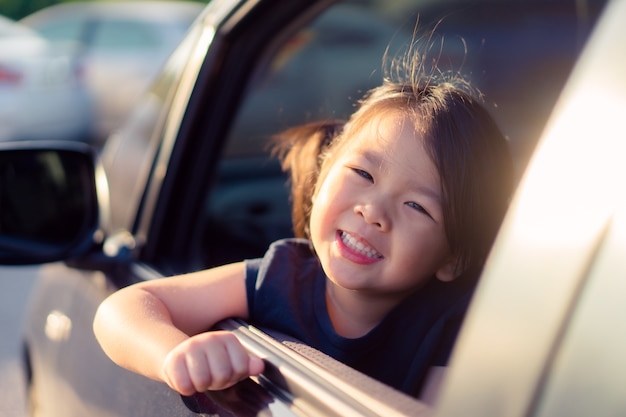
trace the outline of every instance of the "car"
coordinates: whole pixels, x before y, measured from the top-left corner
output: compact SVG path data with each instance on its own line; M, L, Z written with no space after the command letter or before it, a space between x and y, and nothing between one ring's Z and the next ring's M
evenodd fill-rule
M623 395L626 309L625 214L622 114L626 111L626 50L620 46L626 38L626 3L621 1L511 0L498 10L490 0L456 0L445 3L422 1L233 0L215 0L208 4L121 129L110 136L101 152L84 143L60 142L0 143L0 264L44 264L30 298L22 339L30 413L36 416L73 416L322 415L480 417L624 415L626 403ZM272 80L299 73L290 69L316 42L301 42L328 14L339 13L347 19L346 7L400 28L395 36L413 39L416 12L423 23L434 22L445 38L462 39L461 48L443 49L441 56L458 69L458 56L468 55L463 68L488 96L497 94L490 110L511 141L519 171L519 184L475 292L440 390L416 398L403 394L332 359L288 336L230 319L218 326L233 331L249 350L265 358L267 368L261 376L246 379L228 390L181 396L162 384L128 372L113 364L100 349L91 330L95 309L108 294L133 283L183 273L262 254L271 240L291 234L289 195L279 164L266 149L266 137L247 136L253 106L271 107L275 127L303 122L341 105L346 96L282 118L289 97L260 100ZM371 65L362 64L363 73L378 74L381 51L372 50ZM549 64L549 88L539 77L553 47L559 63ZM328 61L312 60L307 65L343 65L340 56ZM446 27L442 16L467 16ZM344 25L358 31L343 39L358 39L363 25ZM323 78L306 77L302 80L322 84Z
M19 140L87 140L93 114L93 104L91 96L83 84L79 64L73 60L67 45L52 45L32 30L7 17L0 16L0 141Z
M74 54L81 63L82 77L96 101L96 122L92 132L95 142L101 142L114 129L120 125L126 115L159 72L164 62L182 38L193 21L204 7L205 3L190 1L93 1L55 4L41 9L21 19L20 23L31 28L52 42L71 42L75 44Z

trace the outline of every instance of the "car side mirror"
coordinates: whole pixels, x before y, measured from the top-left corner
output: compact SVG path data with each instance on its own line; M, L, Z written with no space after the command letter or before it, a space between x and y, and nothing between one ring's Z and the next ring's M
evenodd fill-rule
M92 246L99 222L99 214L96 184L95 155L89 146L78 142L6 142L0 144L0 264L9 265L42 263L62 260L85 252L85 246Z

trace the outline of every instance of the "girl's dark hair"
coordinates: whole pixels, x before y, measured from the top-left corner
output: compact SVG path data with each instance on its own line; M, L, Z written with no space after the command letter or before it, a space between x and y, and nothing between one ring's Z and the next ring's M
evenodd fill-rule
M323 180L333 162L353 135L373 119L389 113L399 112L412 122L417 137L421 138L440 176L445 233L451 252L457 259L457 271L466 283L472 283L477 279L489 252L508 206L515 183L515 174L508 144L492 117L483 106L482 95L457 73L447 74L438 72L436 62L427 67L424 59L418 53L414 42L409 51L399 60L393 60L382 85L369 91L360 102L359 108L346 123L334 121L314 123L291 129L278 136L283 160L283 168L291 172L294 228L297 236L308 237L308 226L315 189Z
M438 171L441 183L442 204L446 236L451 252L457 259L457 271L463 274L465 280L473 280L477 278L491 247L509 203L510 195L515 182L513 166L508 144L495 122L482 105L480 99L468 92L466 84L456 84L451 81L439 83L430 82L423 85L387 81L370 91L346 125L344 131L327 150L328 155L321 167L319 177L323 179L330 164L345 142L372 119L385 114L401 112L406 120L412 121L416 136L423 139L425 147Z
M515 182L513 165L508 144L495 122L483 106L479 96L474 95L465 82L456 83L452 80L436 83L431 81L424 84L409 84L387 81L381 86L371 90L346 126L345 138L350 137L354 131L360 129L371 119L387 112L402 112L407 120L412 120L415 133L423 139L425 147L437 169L441 181L442 203L446 236L451 252L457 259L457 271L462 274L465 280L473 281L477 279L505 214ZM337 140L335 146L341 147L341 140Z
M294 233L295 237L309 238L308 225L311 212L313 193L318 176L322 160L322 156L332 141L342 130L345 122L340 120L325 120L310 123L290 128L278 134L273 137L273 150L280 160L282 169L290 174L289 180L291 187L292 219Z

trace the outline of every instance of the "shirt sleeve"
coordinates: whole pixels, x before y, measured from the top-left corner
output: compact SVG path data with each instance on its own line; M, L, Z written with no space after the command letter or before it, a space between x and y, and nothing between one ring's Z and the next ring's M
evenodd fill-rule
M302 325L300 315L307 309L301 303L302 292L310 292L309 288L314 281L313 277L317 270L314 265L315 258L310 249L308 240L291 238L277 241L271 245L263 258L245 261L245 272L246 290L250 323L260 325L273 325L278 323L287 324L291 326Z
M244 261L245 265L245 280L247 300L249 315L252 316L254 311L254 304L256 287L257 279L261 266L263 262L263 258L257 258Z

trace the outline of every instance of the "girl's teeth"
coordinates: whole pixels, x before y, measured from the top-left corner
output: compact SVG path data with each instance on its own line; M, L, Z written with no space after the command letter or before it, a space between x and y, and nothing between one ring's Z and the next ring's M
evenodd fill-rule
M382 258L382 255L370 247L366 246L361 242L356 240L356 239L345 232L341 232L341 239L347 246L356 251L370 258Z

